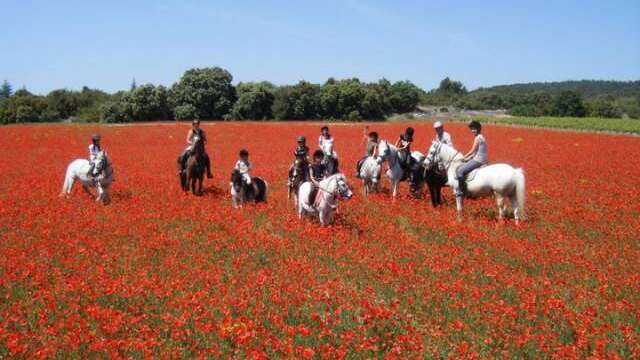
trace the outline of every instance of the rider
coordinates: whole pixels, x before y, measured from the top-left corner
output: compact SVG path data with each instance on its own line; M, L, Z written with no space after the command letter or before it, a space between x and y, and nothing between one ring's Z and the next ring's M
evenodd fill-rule
M239 171L243 178L243 179L247 185L251 185L251 177L249 172L252 168L252 164L249 160L249 152L245 149L241 149L239 153L240 159L236 163L234 169Z
M450 146L453 146L452 140L450 135L448 132L444 131L442 122L438 121L436 121L433 126L435 130L436 134L434 140L443 144L446 144Z
M310 195L314 195L319 187L320 180L321 182L324 178L326 173L326 165L323 163L324 153L322 150L316 150L313 155L313 163L309 167L309 180L312 184L312 190ZM309 197L312 201L313 196Z
M378 133L374 131L368 134L368 140L366 150L365 157L358 161L357 166L357 170L356 177L360 178L360 171L363 164L367 157L373 156L377 156L378 138Z
M89 150L89 159L90 167L86 175L90 178L94 178L98 175L95 171L96 165L95 161L96 161L98 155L102 150L100 142L102 137L98 134L92 134L92 143L88 146Z
M330 135L328 126L323 126L321 129L321 134L318 139L318 144L320 149L322 149L323 153L327 156L331 157L335 157L335 153L333 150L333 144L334 140L332 136Z
M397 140L395 145L398 151L400 162L405 174L409 173L410 168L412 163L411 148L411 144L413 140L414 129L411 127L407 127L404 133L400 135L399 139Z
M475 169L487 163L488 157L488 150L486 141L484 137L481 133L482 126L479 122L474 120L468 126L474 136L474 141L471 150L465 154L463 160L465 163L456 169L456 177L459 183L458 191L455 196L463 196L466 190L466 184L465 179L466 175Z
M309 162L308 159L309 149L306 144L306 140L305 136L298 136L297 141L297 145L293 153L295 161L302 161L302 166L303 176L307 181L308 170L308 166ZM291 178L294 170L295 162L289 167L289 178Z
M187 135L187 142L188 144L186 148L179 158L180 165L180 169L179 174L183 173L186 168L186 163L189 156L195 144L194 140L195 136L199 136L203 140L203 145L207 145L207 138L205 132L200 127L200 120L194 119L192 122L192 127L189 131ZM205 150L203 156L207 173L207 178L212 178L210 159L208 155Z

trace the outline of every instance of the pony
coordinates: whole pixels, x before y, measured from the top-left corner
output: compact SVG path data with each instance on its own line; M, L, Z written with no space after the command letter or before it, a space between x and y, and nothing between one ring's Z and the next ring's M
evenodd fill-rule
M71 162L67 168L65 178L60 195L62 198L70 194L76 179L82 184L83 190L91 196L93 196L89 190L90 187L96 187L97 193L96 202L106 205L110 202L110 187L113 181L113 167L105 151L101 151L96 155L95 166L95 171L96 175L95 179L91 179L87 175L91 166L87 159L77 159Z
M495 195L499 213L499 219L503 219L506 211L504 199L509 198L513 211L516 224L525 217L524 209L525 205L525 177L522 168L514 168L507 164L499 163L478 168L467 175L467 195L474 198ZM442 163L447 174L448 183L456 195L456 203L458 219L462 219L463 197L459 190L459 185L456 175L457 168L463 164L463 155L453 147L434 140L423 163L428 166L435 162Z
M379 191L379 183L381 172L381 162L382 160L374 156L367 156L362 162L359 172L359 176L363 182L363 189L365 197L370 193Z
M389 144L387 140L381 140L378 146L378 153L381 158L388 163L389 168L386 173L386 175L390 180L392 187L392 195L394 199L398 196L399 184L404 177L411 174L405 174L400 162L397 148L393 145ZM423 154L417 151L412 151L411 156L414 160L414 163L418 164L422 162L424 158ZM407 176L407 178L411 180L413 176Z
M252 184L247 184L239 170L234 169L231 175L230 190L232 202L234 208L242 207L245 202L252 201L256 203L265 202L267 201L267 191L268 185L266 181L260 177L251 177Z
M315 197L312 193L312 182L306 182L300 185L298 196L298 215L301 220L305 215L317 212L319 217L320 224L325 227L333 222L333 214L337 207L337 199L350 199L353 195L351 190L344 175L340 173L324 178L319 184Z
M181 187L186 194L191 188L192 194L200 196L203 192L203 183L205 170L204 153L204 143L201 137L196 135L193 140L194 140L193 146L187 159L185 172L180 175Z
M300 159L296 159L293 165L293 168L290 174L287 185L288 189L287 198L289 200L293 199L294 206L297 206L297 198L298 190L300 186L304 181L306 177L305 170L305 161Z

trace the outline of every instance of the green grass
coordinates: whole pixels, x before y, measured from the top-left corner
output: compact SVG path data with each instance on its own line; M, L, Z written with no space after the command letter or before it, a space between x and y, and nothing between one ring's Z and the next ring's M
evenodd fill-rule
M640 134L640 120L636 119L620 119L598 118L581 118L559 117L509 117L505 118L489 117L484 117L479 119L483 122L492 123L554 128L590 131L607 131L629 133Z

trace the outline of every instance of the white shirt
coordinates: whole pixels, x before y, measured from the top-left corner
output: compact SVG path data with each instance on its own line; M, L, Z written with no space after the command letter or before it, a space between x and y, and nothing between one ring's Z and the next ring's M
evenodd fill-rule
M485 163L487 162L488 158L488 147L485 139L483 135L479 134L480 135L477 135L478 142L478 146L477 151L473 159L474 160L484 164Z
M453 145L450 134L445 131L443 131L441 139L436 133L436 136L434 140L441 143L446 144L453 147Z
M235 169L239 171L242 174L248 174L251 169L252 169L252 165L251 162L247 161L246 164L244 161L240 160L238 160L235 165Z
M319 136L318 142L320 147L326 155L331 156L333 155L333 144L334 140L333 137L326 138L322 135Z
M88 148L89 148L89 159L92 163L96 160L98 155L102 150L97 146L93 144L90 144Z

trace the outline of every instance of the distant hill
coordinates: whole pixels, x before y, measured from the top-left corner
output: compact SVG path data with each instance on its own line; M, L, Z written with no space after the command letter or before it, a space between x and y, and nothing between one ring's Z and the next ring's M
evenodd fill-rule
M495 93L504 95L511 94L520 93L543 92L553 96L559 94L560 92L569 90L577 92L586 100L610 96L614 98L636 98L640 97L640 80L632 81L617 81L595 80L582 80L578 81L546 82L525 83L479 88L473 92L489 91Z

